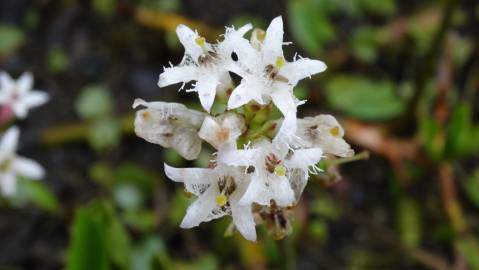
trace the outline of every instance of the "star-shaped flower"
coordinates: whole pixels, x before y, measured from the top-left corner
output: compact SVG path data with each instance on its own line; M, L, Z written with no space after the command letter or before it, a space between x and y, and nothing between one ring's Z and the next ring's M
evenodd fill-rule
M251 182L241 200L240 204L248 205L254 202L263 205L270 205L272 200L281 207L293 205L299 196L296 196L289 179L293 173L301 172L307 180L310 167L316 168L315 165L322 159L322 150L318 148L301 149L295 150L290 149L291 134L294 134L296 127L296 121L295 114L290 112L286 117L278 133L272 141L265 138L255 141L251 149L218 151L218 161L233 166L240 166L253 167L254 171Z
M205 110L209 112L214 102L217 91L224 91L228 88L232 88L232 82L228 72L227 66L231 64L231 54L233 49L230 40L234 40L243 35L253 27L249 24L237 30L228 27L224 41L214 44L207 43L205 38L198 35L198 33L183 25L179 25L176 30L179 39L185 49L185 55L180 65L166 68L160 75L158 85L160 87L178 83L187 83L191 81L196 81L194 88L186 91L193 91L198 92L201 104Z
M50 96L46 93L41 91L32 90L33 84L33 76L30 72L26 72L16 81L10 77L10 75L5 72L0 72L0 105L7 106L11 109L18 118L23 119L28 115L28 112L31 108L39 106L47 102Z
M243 38L236 36L235 46L234 50L238 57L237 65L230 66L231 70L241 76L242 80L239 86L234 89L228 103L228 108L231 109L237 108L253 100L261 104L265 104L272 101L285 116L290 111L296 111L296 107L301 103L293 96L293 87L302 79L325 70L326 66L322 61L305 58L296 59L292 62L285 61L282 48L283 44L283 22L281 16L274 18L266 31L253 31L253 35L252 42L246 42Z
M256 237L255 224L252 212L251 205L239 205L238 202L244 193L250 181L250 176L246 174L242 168L223 165L219 164L215 167L211 169L197 168L177 168L171 167L165 164L165 173L172 181L184 183L186 190L199 197L189 207L180 227L185 228L191 228L199 225L200 223L209 221L227 215L231 215L235 226L242 235L248 240L255 241Z
M144 106L147 108L137 111L134 124L135 128L135 133L140 137L151 143L159 144L164 147L173 147L183 157L189 160L197 158L201 150L202 141L198 135L198 131L202 124L206 114L189 109L185 106L177 103L157 102L147 102L140 99L136 99L133 105L133 109L139 106Z
M19 129L16 127L10 127L4 134L0 141L0 187L3 194L8 195L14 194L16 190L16 182L18 176L34 180L43 178L45 173L43 167L35 161L17 155L16 153L19 135Z

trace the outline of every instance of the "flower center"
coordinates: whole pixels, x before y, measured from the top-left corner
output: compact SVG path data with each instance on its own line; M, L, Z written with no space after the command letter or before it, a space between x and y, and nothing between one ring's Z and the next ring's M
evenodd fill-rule
M198 46L203 47L205 45L206 41L204 37L198 36L195 40L195 42Z
M338 126L334 126L336 127L331 128L329 131L332 136L337 137L339 136L340 132L340 130Z
M218 186L220 193L216 198L216 204L221 207L226 205L228 202L228 198L236 189L236 185L232 176L225 176L218 180Z
M265 157L265 167L267 171L271 173L275 173L276 175L281 176L280 174L284 171L284 175L286 173L286 169L282 164L282 162L275 154L271 153Z
M221 194L216 197L216 203L218 206L222 206L226 205L227 201L228 203L228 198L223 194Z

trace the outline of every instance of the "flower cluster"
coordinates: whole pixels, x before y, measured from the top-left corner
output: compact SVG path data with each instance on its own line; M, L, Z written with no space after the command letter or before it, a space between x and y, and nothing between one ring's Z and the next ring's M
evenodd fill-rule
M33 77L31 73L26 72L17 80L12 79L6 72L0 72L0 125L4 128L8 126L15 118L22 119L26 118L30 109L41 105L48 101L49 97L45 92L32 90L33 84ZM45 173L43 167L35 161L19 156L16 154L20 130L15 126L10 126L3 135L0 141L0 189L3 194L8 196L14 194L16 190L16 183L19 177L35 180L42 179Z
M174 181L183 183L186 191L198 197L189 208L181 224L182 228L196 227L201 223L227 215L232 217L234 226L246 239L254 241L256 237L255 225L262 220L272 225L276 235L281 237L288 231L288 223L284 212L297 204L310 175L319 172L318 163L323 157L334 156L345 157L353 155L353 151L343 139L344 131L334 117L329 115L319 115L315 117L297 118L297 107L305 102L294 97L293 89L300 80L325 70L327 65L320 61L295 56L292 62L287 61L283 54L283 23L281 17L276 17L266 30L254 29L249 40L243 36L253 28L248 24L238 29L226 28L222 41L213 44L208 42L195 31L183 25L177 26L177 34L186 51L180 65L167 67L160 75L158 85L162 87L178 83L184 88L187 83L194 82L193 87L187 91L198 92L200 102L205 112L194 111L179 103L149 102L136 99L132 107L142 106L135 116L135 131L137 135L152 143L174 148L180 155L189 160L197 159L204 141L216 149L208 168L175 168L165 164L165 174ZM233 82L231 72L242 78L238 85ZM276 108L284 117L273 119Z

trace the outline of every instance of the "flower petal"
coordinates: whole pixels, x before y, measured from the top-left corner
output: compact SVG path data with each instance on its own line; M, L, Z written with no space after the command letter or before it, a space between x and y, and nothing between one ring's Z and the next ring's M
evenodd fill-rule
M186 26L181 24L177 26L176 31L178 37L185 49L185 54L189 55L196 63L198 59L203 53L203 49L196 43L196 39L200 36L198 34L191 29Z
M16 82L16 84L19 95L23 95L30 91L32 89L33 85L33 76L31 72L24 72L21 76Z
M282 16L277 16L279 17L274 18L270 24L266 31L266 35L264 40L262 48L263 58L263 62L267 64L274 64L278 56L279 57L283 56L282 44L283 46L283 25Z
M295 150L290 159L285 160L285 163L288 168L295 168L306 169L310 166L317 164L321 159L323 155L323 152L321 148L310 148L308 149L299 149Z
M11 154L15 152L17 147L20 132L18 128L19 127L13 126L6 131L1 139L0 144L0 152L3 154Z
M184 182L188 181L189 183L204 184L208 184L212 182L212 179L216 179L217 175L213 169L197 168L177 168L167 165L169 164L164 163L165 173L167 177L176 182Z
M197 67L193 65L182 65L184 66L165 67L163 71L159 77L158 84L159 88L182 82L186 83L198 79L197 72Z
M208 188L203 194L188 207L186 214L182 221L180 225L181 228L191 228L197 226L202 222L206 220L208 216L215 207L216 205L215 199L218 193L218 189Z
M11 92L12 93L15 88L16 87L15 82L9 74L5 72L0 72L0 88L2 92L7 93L9 97Z
M286 63L280 70L279 73L289 79L289 84L296 85L298 81L305 78L321 72L325 71L327 67L325 63L321 61L307 58L301 58L295 61Z
M16 157L13 161L12 168L17 174L22 176L33 180L37 180L43 178L45 174L45 170L44 169L40 164L33 160L21 157Z
M226 164L233 166L249 166L254 164L257 159L260 152L260 150L258 149L248 149L238 150L233 149L229 150L219 151L217 155L217 161Z
M40 91L32 91L23 97L17 102L20 103L27 108L30 108L39 106L45 103L49 100L49 96L47 93Z
M291 111L296 112L296 105L295 98L292 92L292 88L288 86L281 86L279 87L275 87L275 88L270 95L274 104L282 113L284 115Z
M272 194L272 199L274 199L278 205L282 207L289 206L293 204L295 199L294 192L291 187L288 178L284 176L282 177L274 176L270 176L270 187Z
M205 110L209 112L214 102L216 93L216 87L220 84L218 76L214 73L207 73L209 74L204 74L200 77L196 83L194 90L198 92L199 96L200 102Z
M260 104L264 104L262 97L263 89L260 84L253 83L244 79L240 83L233 91L228 101L228 108L229 110L237 108L249 102L249 101L254 100Z
M242 235L248 240L252 241L256 241L256 234L254 218L251 205L241 206L236 204L232 204L231 209L233 221L235 226Z
M16 184L17 180L15 175L13 173L10 172L6 173L0 174L0 187L3 194L7 196L10 196L14 194L16 190Z

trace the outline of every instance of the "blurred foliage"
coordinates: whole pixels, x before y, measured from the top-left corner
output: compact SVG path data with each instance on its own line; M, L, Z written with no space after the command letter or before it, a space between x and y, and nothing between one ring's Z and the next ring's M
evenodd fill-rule
M457 265L479 270L479 229L478 225L479 191L478 56L477 33L479 5L473 1L313 0L266 1L263 6L246 1L225 4L221 1L142 0L138 1L92 0L74 3L70 1L34 1L25 7L2 5L8 17L0 22L0 63L6 71L32 70L39 79L34 85L52 92L52 101L60 99L58 108L46 109L45 123L22 122L22 126L45 130L43 140L49 148L31 149L44 152L45 166L50 171L45 182L19 180L17 195L1 201L3 206L33 213L38 219L20 224L17 219L3 218L2 228L11 223L19 237L12 241L6 236L3 247L11 248L30 231L28 247L22 247L22 257L7 252L0 259L1 269L59 269L64 263L67 269L391 269L452 269ZM125 137L133 133L131 100L140 95L151 100L170 100L175 93L169 89L157 90L154 85L162 66L180 62L183 51L174 31L178 23L190 24L209 39L228 25L241 26L248 22L265 29L270 19L279 14L284 15L286 40L295 43L285 48L287 58L294 53L323 60L329 66L326 72L300 83L294 90L299 99L308 101L300 110L301 116L330 113L340 116L347 138L358 151L371 151L371 160L348 164L338 160L321 164L324 172L310 179L303 199L293 213L293 235L281 241L274 241L263 225L257 226L259 242L250 243L239 236L227 218L210 222L192 230L178 228L193 197L163 176L163 162L179 167L207 166L214 151L205 144L199 159L193 162L182 159L175 151L145 144L141 139ZM63 246L42 250L51 244L50 239L39 244L37 240L52 230ZM67 155L82 171L58 168ZM260 123L267 121L263 114L244 111ZM216 102L212 111L216 113L226 110L224 104ZM193 108L188 95L181 93L182 102ZM51 256L55 267L41 266ZM57 226L32 230L29 225ZM21 18L15 20L17 10L25 9ZM69 241L58 231L69 231ZM57 115L67 122L55 123ZM27 140L24 147L28 152L31 144ZM83 146L86 141L93 154Z

